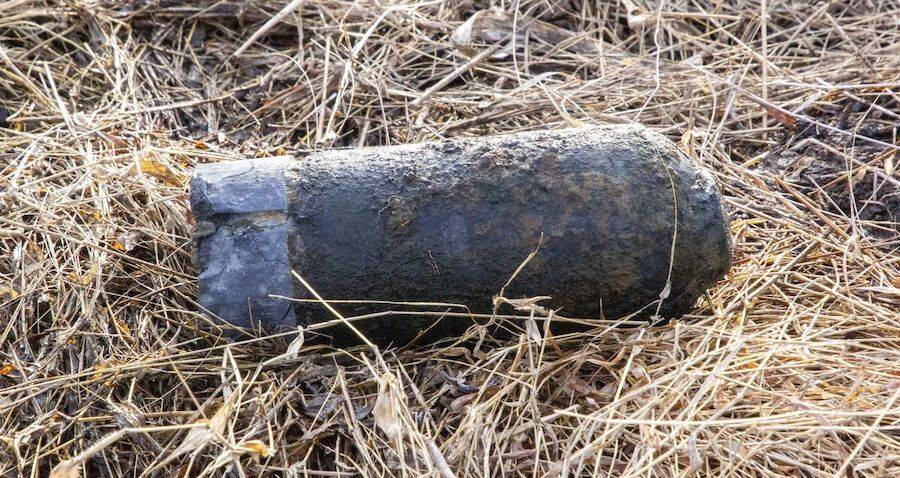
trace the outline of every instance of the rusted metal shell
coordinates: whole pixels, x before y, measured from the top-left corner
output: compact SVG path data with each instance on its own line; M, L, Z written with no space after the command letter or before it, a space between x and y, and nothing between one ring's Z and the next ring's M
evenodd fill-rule
M506 298L552 296L543 304L573 318L615 318L640 311L643 318L659 310L664 318L682 314L730 267L731 249L728 220L714 181L663 137L640 126L609 126L538 132L387 147L322 151L301 159L253 160L199 166L191 181L191 203L198 221L199 303L220 318L245 327L258 322L269 329L334 319L322 306L293 304L268 294L308 299L308 290L290 277L293 269L326 298L417 302L432 301L461 303L480 313L492 310L492 299L530 253L539 250L505 290ZM356 324L368 337L381 342L402 341L433 325L434 319L382 316ZM445 317L431 332L431 337L457 333L472 321ZM373 310L373 305L336 305L346 316Z

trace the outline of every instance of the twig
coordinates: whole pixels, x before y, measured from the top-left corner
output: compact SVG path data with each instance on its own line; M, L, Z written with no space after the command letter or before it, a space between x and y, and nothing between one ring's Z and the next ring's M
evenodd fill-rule
M307 0L291 0L291 2L286 5L274 16L270 19L261 27L252 34L232 55L233 58L241 55L261 37L267 33L271 29L279 23L288 15L303 5Z

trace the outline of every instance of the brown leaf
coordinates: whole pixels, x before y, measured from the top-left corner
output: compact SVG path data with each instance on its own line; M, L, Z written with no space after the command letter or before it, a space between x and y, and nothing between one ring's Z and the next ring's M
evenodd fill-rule
M783 125L789 129L792 130L796 129L797 123L796 116L792 115L772 106L763 105L770 116Z
M573 390L576 394L598 399L604 399L604 394L599 391L594 387L578 377L573 377L566 382L566 385Z
M82 475L81 470L81 461L64 460L56 465L50 472L50 478L81 478Z
M462 411L470 405L475 399L478 395L473 393L473 394L464 395L456 398L450 403L449 408L452 412L458 413Z
M186 181L186 177L174 171L166 164L151 158L144 158L139 161L141 171L153 177L162 182L166 185L176 187L180 187L184 185Z
M449 406L450 410L458 413L466 409L475 401L480 398L487 399L497 394L501 389L495 385L486 385L482 388L477 390L482 393L475 393L478 391L465 395L461 396L453 400Z
M77 272L73 272L68 275L68 278L72 281L84 286L90 285L99 272L99 266L95 263L87 272L80 276Z
M187 223L191 225L196 225L196 219L191 209L188 208L185 215Z
M237 444L235 448L235 452L240 453L247 453L263 457L266 457L270 455L270 449L260 440L250 440L245 442Z
M700 161L694 143L695 136L693 130L689 129L682 134L681 141L682 149L689 157L695 161Z
M655 18L629 0L622 0L622 4L626 9L626 21L629 28L636 30L644 27L651 23Z

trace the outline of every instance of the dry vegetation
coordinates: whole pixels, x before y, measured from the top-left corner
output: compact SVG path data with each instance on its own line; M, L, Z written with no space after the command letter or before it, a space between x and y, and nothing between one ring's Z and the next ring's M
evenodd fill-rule
M521 0L500 5L512 14L484 13L452 38L454 31L489 2L468 0L413 1L7 0L0 4L0 320L0 471L11 476L222 476L486 475L617 476L899 476L900 472L900 272L898 229L897 123L900 116L900 4L895 0L804 1L716 0ZM498 342L476 329L459 341L411 350L338 350L306 344L299 352L282 355L293 336L250 337L231 343L196 311L185 176L198 163L337 147L411 142L585 123L644 122L676 140L693 159L716 173L732 216L736 259L732 272L688 316L663 327L613 328L605 321L588 333L551 337L526 315L506 320L522 333ZM260 30L288 3L292 10Z

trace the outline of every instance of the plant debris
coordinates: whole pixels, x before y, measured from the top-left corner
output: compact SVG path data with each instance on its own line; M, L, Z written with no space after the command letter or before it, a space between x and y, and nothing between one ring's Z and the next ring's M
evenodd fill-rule
M4 476L472 476L499 475L698 476L900 476L900 273L897 200L900 3L887 1L775 2L673 0L362 2L260 0L70 1L13 0L0 3L0 312L0 473ZM204 318L196 306L196 272L189 247L193 221L183 180L198 163L304 153L316 149L409 143L441 138L581 125L640 122L676 140L693 160L714 172L731 214L736 263L726 278L697 303L692 313L666 326L622 326L617 317L584 317L590 331L553 336L539 312L501 305L490 327L475 326L460 338L420 348L338 350L316 343L314 330L262 336L227 329ZM493 6L515 23L472 21L506 33L452 35L474 15ZM337 300L321 311L326 320L344 320ZM390 307L422 311L408 302Z

